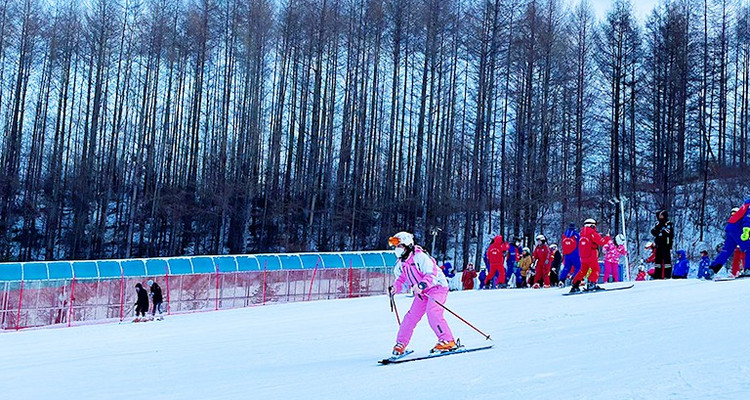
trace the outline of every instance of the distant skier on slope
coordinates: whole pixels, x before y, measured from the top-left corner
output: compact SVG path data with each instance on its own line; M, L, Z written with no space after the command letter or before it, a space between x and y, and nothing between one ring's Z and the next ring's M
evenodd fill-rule
M584 221L584 226L581 230L580 235L580 251L582 267L573 279L572 287L570 292L573 293L581 291L579 287L581 282L585 279L587 273L591 271L589 275L586 290L596 290L600 289L597 284L599 276L600 270L598 259L599 254L597 250L611 240L609 236L602 238L596 230L596 221L593 219L588 219Z
M626 256L628 254L624 244L625 239L623 235L616 235L614 239L603 246L603 250L605 251L604 262L605 270L603 276L603 280L606 284L611 274L614 282L619 282L619 261L622 256Z
M513 243L508 245L508 250L506 264L507 269L506 272L506 284L509 284L511 277L515 275L516 283L516 287L520 286L520 268L518 268L517 264L520 259L522 251L521 243L521 239L515 236Z
M690 268L688 259L685 250L677 250L678 259L675 264L672 276L675 279L686 279L689 273Z
M732 261L732 268L731 272L734 277L739 277L742 271L747 269L750 267L744 265L744 261L746 256L744 252L743 252L738 245L733 252Z
M710 268L711 262L710 258L708 254L708 250L704 249L701 252L701 260L699 266L697 278L700 279L707 279L711 276L712 272Z
M560 268L562 264L562 255L558 248L557 244L554 243L549 246L550 248L550 256L549 260L550 268L549 277L551 286L557 286L559 282L559 278Z
M504 242L502 235L498 235L493 238L487 252L487 258L489 262L489 272L485 280L485 288L489 288L493 280L497 275L497 287L503 288L507 286L505 283L506 281L504 261L504 255L508 248L508 244Z
M564 257L564 265L559 277L561 285L563 287L569 276L572 278L581 267L581 261L579 249L578 247L580 239L580 235L576 229L575 223L571 222L568 227L563 236L561 244Z
M443 308L434 302L445 303L449 290L448 283L444 275L433 258L419 246L415 245L413 235L407 232L399 232L389 239L389 244L393 247L398 261L394 270L395 280L389 291L391 296L400 292L408 287L412 287L415 294L411 307L404 317L397 334L397 342L392 351L394 356L403 354L411 338L415 327L426 312L429 324L439 340L431 352L441 352L454 350L458 348L451 331L443 316Z
M537 289L540 288L540 283L543 283L545 288L550 288L550 280L549 275L551 266L550 263L550 250L548 246L546 237L542 234L541 234L536 237L536 246L533 253L533 257L535 260L535 275L533 288Z
M475 270L473 263L468 263L467 268L463 271L461 281L462 279L463 290L473 290L475 282L474 281L477 276L477 272Z
M747 199L742 206L734 210L725 228L725 240L723 248L712 263L711 269L713 274L717 273L724 265L737 246L745 253L744 270L743 274L749 273L748 268L750 265L750 199Z

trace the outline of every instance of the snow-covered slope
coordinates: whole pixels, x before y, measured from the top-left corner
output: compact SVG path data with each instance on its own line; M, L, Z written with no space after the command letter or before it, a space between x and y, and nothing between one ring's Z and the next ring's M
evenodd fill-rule
M446 305L493 337L495 349L397 365L379 366L376 361L390 354L397 327L386 296L289 304L168 317L165 321L123 325L111 324L62 329L42 329L0 334L0 394L7 399L377 399L750 399L750 319L747 314L750 279L729 282L675 281L637 283L634 289L607 293L563 297L561 289L454 292L449 297ZM486 344L484 338L446 312L446 317L455 334L468 346ZM425 353L436 341L425 320L421 322L409 347ZM410 298L396 298L401 316L408 310Z

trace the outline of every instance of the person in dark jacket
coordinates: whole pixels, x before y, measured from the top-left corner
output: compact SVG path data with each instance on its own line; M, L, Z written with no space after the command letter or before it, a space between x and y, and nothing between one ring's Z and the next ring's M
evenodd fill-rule
M138 322L146 319L146 314L149 308L149 295L143 287L141 283L136 283L135 287L137 294L137 300L135 304L135 317L134 322Z
M158 284L152 280L150 280L147 282L150 288L150 296L152 300L153 306L151 314L152 314L152 320L158 310L159 315L156 320L162 320L162 307L163 299L162 290Z
M560 280L559 278L560 268L562 264L562 255L558 248L557 244L551 244L550 248L551 253L550 258L551 267L550 272L550 286L557 286Z
M654 279L666 279L671 277L672 273L672 266L671 253L674 237L674 230L672 222L668 219L668 211L662 210L657 213L658 220L656 225L652 228L651 232L654 237L654 241L656 249L655 254L655 272L653 276Z

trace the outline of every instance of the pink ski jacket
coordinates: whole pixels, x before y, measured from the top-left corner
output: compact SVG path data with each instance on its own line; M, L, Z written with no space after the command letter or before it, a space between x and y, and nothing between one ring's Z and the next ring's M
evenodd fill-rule
M411 255L404 261L399 260L394 269L394 275L397 277L393 285L395 293L399 293L405 289L421 283L425 284L424 292L426 292L437 286L447 288L449 287L446 277L437 265L436 261L430 256L419 246L415 246L415 248Z
M619 259L623 256L628 255L624 245L618 245L620 246L615 245L612 241L608 241L603 247L604 251L606 252L604 258L605 262L614 263L619 263Z

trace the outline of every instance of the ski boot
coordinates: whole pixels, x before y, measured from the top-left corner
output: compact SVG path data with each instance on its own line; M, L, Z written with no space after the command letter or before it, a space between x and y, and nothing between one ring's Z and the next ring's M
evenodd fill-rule
M397 343L394 347L392 353L393 356L400 356L404 354L406 347L406 346L400 343Z
M595 282L587 282L586 289L584 290L589 291L593 291L602 290L602 288Z
M540 285L537 283L536 282L533 286L533 289L540 289Z
M569 293L579 293L583 290L580 289L580 282L574 282L571 287L571 289Z
M433 349L429 352L433 353L442 352L447 352L455 350L459 347L458 346L454 340L449 341L441 340L433 347Z

